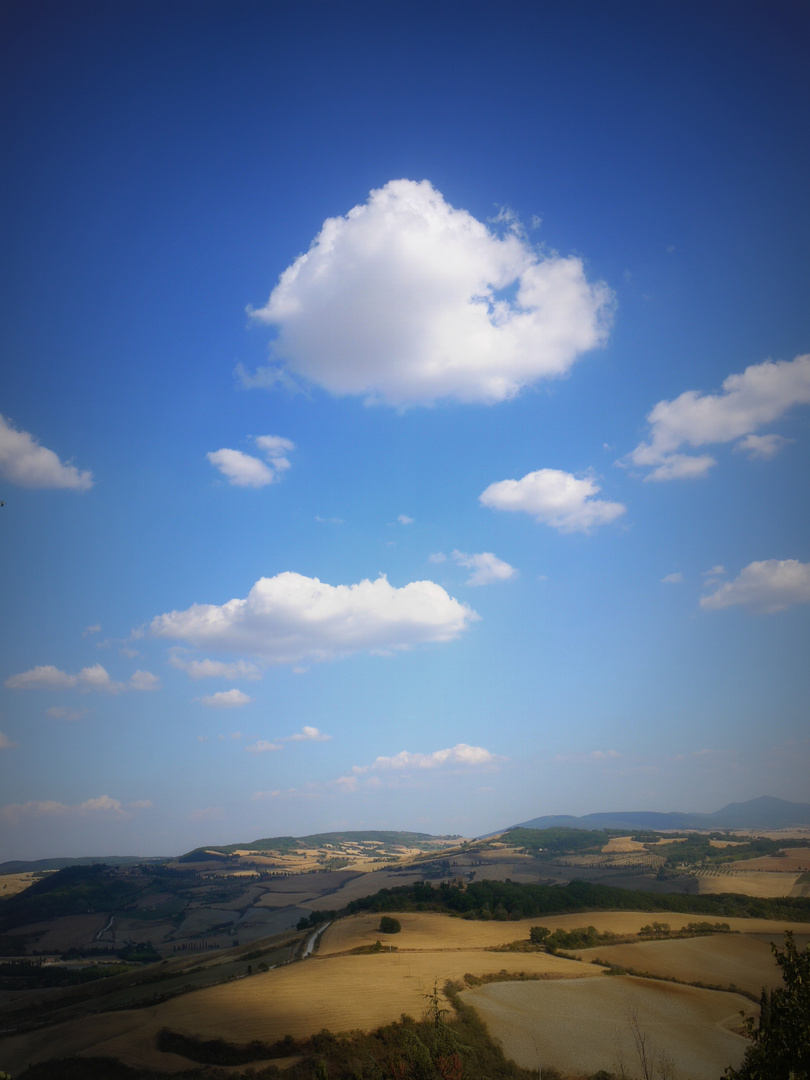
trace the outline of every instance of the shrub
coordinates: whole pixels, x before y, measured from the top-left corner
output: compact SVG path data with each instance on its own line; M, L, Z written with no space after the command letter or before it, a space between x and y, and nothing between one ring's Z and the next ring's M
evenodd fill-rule
M401 931L401 925L398 920L389 916L382 916L380 921L379 930L380 932L388 934L393 934Z

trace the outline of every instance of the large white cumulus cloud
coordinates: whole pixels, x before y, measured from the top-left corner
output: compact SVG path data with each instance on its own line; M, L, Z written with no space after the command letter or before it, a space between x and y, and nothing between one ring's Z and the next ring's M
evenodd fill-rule
M284 572L272 578L259 579L244 599L234 599L222 605L196 604L184 611L175 611L155 617L150 624L151 633L205 648L258 656L270 663L291 663L332 659L360 651L403 649L420 643L447 642L458 636L477 616L472 609L449 596L443 588L431 581L417 581L395 589L384 576L355 584L333 586L293 572Z
M244 377L247 384L268 385L284 375L282 366L338 395L361 394L368 400L400 406L432 403L440 399L492 403L508 399L536 381L565 374L579 355L605 341L614 297L605 283L589 284L580 258L540 255L514 230L501 237L464 210L454 209L429 182L401 179L371 192L367 204L356 206L344 217L327 219L309 249L284 272L264 308L251 312L255 318L279 327L272 355L278 365Z

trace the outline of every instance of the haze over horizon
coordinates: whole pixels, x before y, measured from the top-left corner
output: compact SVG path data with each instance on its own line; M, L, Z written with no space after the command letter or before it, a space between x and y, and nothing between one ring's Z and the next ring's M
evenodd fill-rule
M176 854L198 846L347 829L389 829L472 836L543 815L628 810L707 812L763 795L810 802L807 657L810 575L807 487L810 399L808 102L804 76L810 9L789 3L499 5L258 2L12 3L3 8L4 395L0 404L0 560L5 613L0 685L0 860L119 854Z

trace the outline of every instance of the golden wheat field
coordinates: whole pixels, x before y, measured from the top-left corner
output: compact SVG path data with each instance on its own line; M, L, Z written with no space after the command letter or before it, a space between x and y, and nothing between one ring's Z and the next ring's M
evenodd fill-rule
M613 837L600 849L604 853L617 853L622 852L645 851L643 842L633 840L629 835L625 837Z
M441 988L448 979L462 981L467 973L479 976L522 972L542 977L543 983L512 983L508 986L544 985L552 995L543 1008L577 1009L581 1028L589 1009L600 1009L602 999L566 989L584 982L620 986L623 979L606 976L598 965L537 952L487 952L488 947L528 939L532 924L567 929L588 924L620 934L634 934L654 917L647 912L595 912L509 922L472 922L436 913L397 913L402 932L387 937L378 931L380 915L363 914L338 921L326 930L316 957L193 992L148 1008L97 1015L3 1040L0 1067L14 1075L31 1062L75 1054L109 1054L127 1062L174 1072L189 1066L184 1059L158 1052L153 1044L160 1027L242 1043L255 1039L273 1041L289 1034L300 1038L326 1028L338 1032L359 1028L370 1029L399 1018L402 1013L421 1016L434 982ZM705 972L733 968L735 947L747 962L760 964L765 943L751 944L750 934L777 934L791 925L775 920L727 919L732 928L745 934L645 944L681 946L680 950L654 950L649 954L661 964L676 965L685 977L699 968L701 981L724 982L724 978L707 978ZM697 1001L705 1003L704 1020L689 1019L701 1029L696 1044L702 1046L703 1027L717 1024L713 1011L728 996L690 997L691 988L655 982L646 997L671 1004L676 1032L680 1032L682 1004ZM601 1045L601 1056L592 1069L611 1068L613 1031L606 1031L600 1016L602 1046L594 1034L594 1055ZM378 941L397 946L395 951L370 954L348 954L348 950ZM696 916L656 912L654 918L679 929ZM734 1059L721 1040L724 1059L714 1078ZM609 994L605 1000L609 1015L618 1008ZM590 951L602 955L621 946L610 946ZM493 1019L493 1034L508 1042ZM700 960L699 950L708 950L708 959ZM727 1010L729 1016L746 1003Z
M606 977L595 979L553 983L532 982L491 984L464 991L462 999L474 1006L508 1056L524 1067L551 1066L567 1071L591 1074L601 1069L619 1072L620 1056L629 1075L639 1075L638 1059L634 1060L630 1022L634 1013L655 1054L663 1054L674 1065L674 1076L691 1080L717 1080L727 1065L739 1065L748 1043L731 1029L739 1023L739 1010L751 1011L751 1003L737 994L723 993L629 977Z
M763 986L771 989L781 985L781 977L767 939L749 934L718 934L713 936L674 940L660 940L596 947L575 951L584 961L595 959L657 976L726 987L733 985L754 994L759 994ZM804 935L797 935L797 943L802 948Z
M749 871L733 870L698 874L699 894L738 893L750 896L772 898L789 896L793 893L799 877L798 873L779 873L759 871Z
M179 1067L153 1048L156 1034L164 1026L190 1034L204 1033L208 1038L221 1037L240 1043L256 1039L274 1041L289 1033L300 1038L325 1028L338 1032L359 1028L370 1029L400 1018L402 1012L421 1017L426 1005L426 995L437 981L440 988L447 979L462 980L467 971L480 975L502 971L523 971L554 979L601 976L598 968L542 953L515 956L472 950L468 951L395 953L347 956L316 957L268 972L184 995L159 1006L92 1017L4 1040L1 1067L13 1074L31 1062L78 1053L86 1055L112 1054L124 1061L165 1069Z

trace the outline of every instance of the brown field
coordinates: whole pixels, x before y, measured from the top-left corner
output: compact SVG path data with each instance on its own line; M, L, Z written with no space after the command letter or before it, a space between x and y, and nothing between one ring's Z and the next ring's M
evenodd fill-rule
M771 898L790 896L795 888L799 875L795 873L778 873L758 871L724 870L717 872L698 872L699 894L738 893L750 896Z
M766 935L760 937L749 934L718 934L713 936L674 940L641 941L636 943L594 947L575 951L584 960L599 960L656 976L725 987L735 986L758 996L763 986L772 989L782 984L781 976L772 954ZM801 948L807 935L798 934L797 945ZM773 939L781 943L781 935L773 935Z
M73 948L81 948L93 942L97 934L109 923L109 917L104 914L87 914L62 917L48 922L16 927L8 932L10 936L22 936L35 933L40 935L36 942L36 950L46 952L63 952Z
M550 1066L589 1075L600 1069L617 1070L620 1052L629 1073L636 1076L639 1063L634 1059L628 1017L635 1011L642 1031L648 1036L656 1053L664 1053L673 1063L676 1076L699 1080L717 1080L726 1065L739 1066L748 1042L730 1029L739 1023L739 1010L751 1011L751 1003L737 995L622 976L566 982L535 982L491 984L464 991L463 999L475 1007L508 1056L524 1067Z

